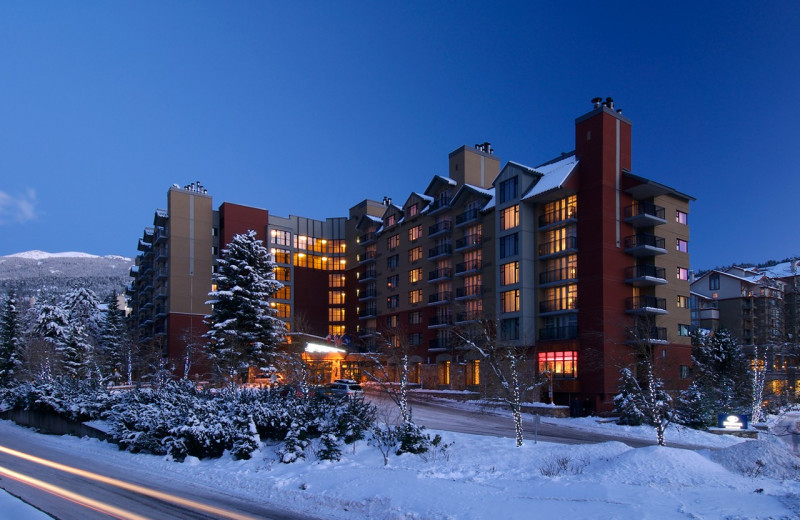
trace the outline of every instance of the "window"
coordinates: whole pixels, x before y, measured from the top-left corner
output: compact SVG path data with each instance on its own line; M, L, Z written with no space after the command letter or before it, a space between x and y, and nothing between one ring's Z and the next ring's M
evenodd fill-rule
M398 307L399 305L399 295L392 295L388 297L387 298L387 307L390 309L394 309Z
M500 211L500 230L506 230L511 229L519 225L519 204L507 208Z
M416 203L411 205L407 207L407 213L409 218L417 216L419 212L418 206Z
M214 256L218 255L218 247L216 246L212 246L211 248L211 252Z
M390 250L397 248L399 245L399 234L395 234L387 238L387 248Z
M518 193L518 177L513 177L501 182L499 187L500 191L499 196L499 202L502 203L512 200L516 198Z
M467 362L466 379L466 384L469 386L475 386L480 385L480 360L471 360Z
M513 284L518 283L519 279L519 271L518 267L520 263L516 261L514 262L507 263L500 266L500 273L501 285L509 285Z
M276 263L290 264L291 255L289 250L285 249L278 249L272 248L271 252Z
M408 255L409 262L412 263L416 262L422 259L423 253L421 245L420 247L416 247L409 250Z
M272 308L276 310L278 318L290 318L290 304L272 302L274 303L269 304L273 307Z
M421 281L422 280L423 272L421 267L419 268L413 269L409 271L409 283L413 284Z
M328 274L329 284L329 288L340 288L345 286L345 276L338 274Z
M408 338L409 346L418 346L422 344L422 334L420 333L412 333L408 335Z
M328 328L328 333L333 336L341 336L345 334L345 326L343 325L329 325Z
M283 300L290 300L290 286L284 286L276 292L273 296L273 298Z
M679 210L676 210L676 221L677 223L686 225L688 222L688 217L687 213L684 212Z
M409 292L409 303L412 304L418 304L422 302L423 294L423 293L422 289L416 289L418 290L413 290Z
M515 312L519 310L519 290L512 290L510 291L506 291L501 293L501 312L506 313L511 312Z
M540 312L552 312L577 309L577 285L573 284L565 286L550 288L545 291L545 297L544 301L540 302Z
M682 379L688 379L690 376L690 367L687 365L680 365L679 370L679 377Z
M396 289L399 283L399 275L392 275L387 278L387 287L390 289Z
M290 246L291 244L291 233L288 231L273 229L270 233L271 238L273 243L277 245Z
M688 280L688 269L686 268L681 267L677 267L677 278L681 280Z
M328 308L329 320L331 322L341 322L345 321L345 309L338 307Z
M685 296L678 295L677 298L677 307L680 308L689 308L689 298Z
M500 238L500 258L504 258L517 255L518 253L518 236L516 232L514 234L506 236Z
M562 352L540 352L538 355L538 370L540 374L547 372L553 373L553 379L572 379L577 378L577 351L564 351Z
M329 291L329 305L343 305L345 302L345 291Z
M422 315L421 311L415 311L410 313L409 312L408 318L410 326L411 325L417 325L422 323Z
M392 255L387 258L387 268L392 269L393 269L397 268L399 259L398 255Z
M388 215L386 219L386 227L390 227L396 224L396 216L394 215Z
M678 334L679 336L688 337L690 334L690 326L685 324L679 324L678 327Z
M275 279L281 281L290 281L290 273L289 268L283 267L275 267L273 271L275 275Z
M544 214L539 218L539 226L545 226L577 217L577 195L570 196L553 202L546 203L544 207Z
M509 318L501 320L501 340L519 340L519 318Z
M409 242L414 242L418 240L422 237L422 226L418 225L413 227L409 229L408 234L408 238Z
M719 290L720 288L720 277L718 273L713 273L709 275L709 289L712 290Z
M386 324L388 328L396 328L398 325L398 319L397 315L390 315L392 316L388 316L386 320Z
M682 252L688 252L688 243L686 240L680 239L676 239L676 247L677 251Z
M540 273L540 283L544 284L568 280L572 280L577 278L577 255L573 255L566 256L548 259L545 266L544 272Z
M439 363L438 364L438 379L440 385L450 385L450 361L444 361Z

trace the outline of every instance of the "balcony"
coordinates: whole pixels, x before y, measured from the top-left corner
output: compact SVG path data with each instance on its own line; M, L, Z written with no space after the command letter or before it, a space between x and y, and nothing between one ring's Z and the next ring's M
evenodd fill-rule
M428 328L442 328L449 327L453 325L452 316L448 315L444 315L440 316L434 316L429 319L429 323Z
M448 255L452 255L452 244L442 244L430 249L429 248L429 253L428 260Z
M447 338L436 338L429 341L429 350L444 350L452 348L453 344L452 340Z
M367 337L376 336L378 331L374 328L363 327L365 328L360 328L360 329L358 333L359 337Z
M372 299L376 298L377 294L376 295L377 291L374 287L369 289L362 291L359 292L358 297L359 301L363 301L368 299Z
M457 264L455 268L455 275L458 276L480 272L482 268L482 260L473 260L466 262Z
M451 199L450 197L441 197L432 202L428 207L428 213L429 215L449 207Z
M574 312L577 308L577 298L563 298L561 299L549 300L540 302L540 314L546 314L564 312Z
M665 214L665 208L649 202L644 202L640 201L635 203L631 206L625 208L625 221L629 223L636 228L650 227L666 223Z
M476 322L480 320L482 316L480 312L461 312L456 315L455 324L461 324L473 322Z
M572 268L558 269L540 273L539 278L539 284L542 286L546 286L561 283L574 282L577 278L577 268Z
M452 222L449 220L444 220L429 227L429 237L451 232L452 230Z
M456 227L458 227L478 220L479 213L477 208L473 208L466 211L456 216Z
M540 216L538 220L539 228L545 228L554 225L559 225L578 221L577 220L577 207L571 206L566 209L566 211L558 211L546 213Z
M359 319L375 318L377 315L376 308L368 307L367 308L361 309L359 310L358 315Z
M376 241L377 235L375 232L368 232L358 237L358 244L363 245Z
M357 280L360 282L364 282L370 280L374 280L376 277L376 270L373 269L369 269L364 271L362 276Z
M641 233L636 235L632 235L625 238L624 243L625 252L634 256L640 257L645 256L654 256L668 253L665 247L665 239L651 234Z
M666 299L652 296L639 296L639 297L626 298L626 312L632 314L667 314L666 303Z
M445 291L447 292L438 293L429 295L429 305L441 305L450 303L452 301L453 297L452 291Z
M429 272L428 282L437 282L443 280L452 278L453 272L451 268L442 268Z
M455 251L460 251L467 250L472 248L479 247L482 243L482 235L468 235L462 238L456 240Z
M625 274L625 282L631 285L639 287L646 286L662 285L667 283L665 268L657 267L653 265L637 265L626 269Z
M470 299L479 298L483 295L483 289L482 285L474 285L470 286L456 289L456 300L466 299Z
M550 327L539 329L539 340L542 341L561 340L574 339L578 337L578 329L576 325L571 325L573 326Z
M664 327L652 327L648 330L640 331L641 337L633 337L626 342L630 345L634 345L638 343L653 344L668 344L667 329Z
M564 238L540 244L538 251L540 257L546 257L574 253L577 251L577 237L566 237Z
M358 256L358 258L359 264L363 264L367 262L373 261L377 258L377 253L374 251L366 251Z
M155 275L156 279L160 279L167 278L168 276L168 269L163 267L156 270Z
M166 242L168 235L166 228L162 227L158 227L155 229L154 244L158 244L162 242Z

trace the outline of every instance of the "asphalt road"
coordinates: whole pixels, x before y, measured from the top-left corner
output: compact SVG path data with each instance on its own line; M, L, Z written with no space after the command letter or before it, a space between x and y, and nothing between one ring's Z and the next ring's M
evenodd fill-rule
M256 503L162 475L155 479L154 474L131 467L122 467L109 464L71 452L46 442L47 437L33 434L0 421L0 487L60 520L88 520L116 518L128 520L152 519L157 520L217 520L226 518L236 520L284 520L312 520L312 517L300 515L260 502ZM12 452L18 451L68 467L68 471L21 458ZM46 491L41 488L55 486L60 489Z

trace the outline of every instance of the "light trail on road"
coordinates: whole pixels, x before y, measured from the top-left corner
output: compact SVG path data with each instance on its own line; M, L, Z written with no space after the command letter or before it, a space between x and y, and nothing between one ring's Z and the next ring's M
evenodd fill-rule
M47 467L136 493L222 518L233 520L264 520L253 516L230 511L192 500L180 497L145 487L77 468L54 462L0 445L0 452ZM6 469L0 466L0 472L14 479L80 504L124 520L149 520L146 518L117 508L89 498ZM108 510L98 508L99 507L112 508ZM112 515L109 511L116 510Z

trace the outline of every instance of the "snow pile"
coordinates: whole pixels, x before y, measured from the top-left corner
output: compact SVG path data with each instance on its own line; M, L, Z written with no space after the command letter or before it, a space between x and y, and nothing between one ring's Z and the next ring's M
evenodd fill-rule
M755 440L741 443L722 449L707 453L708 458L719 463L730 471L751 477L760 476L781 480L791 480L800 481L800 458L790 453L781 441Z

